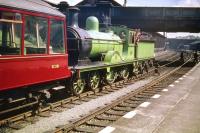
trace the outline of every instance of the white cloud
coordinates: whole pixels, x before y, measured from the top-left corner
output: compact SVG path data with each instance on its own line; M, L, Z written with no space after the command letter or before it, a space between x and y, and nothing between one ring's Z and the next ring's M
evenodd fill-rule
M124 0L114 0L117 2L121 4L122 6L124 4Z
M182 6L187 7L199 7L200 5L200 0L182 0L180 1L179 1L177 5L174 6L177 7L184 7Z
M181 32L178 32L174 33L167 33L167 37L170 38L180 37L181 35L181 37L192 36L200 36L200 33L195 33Z

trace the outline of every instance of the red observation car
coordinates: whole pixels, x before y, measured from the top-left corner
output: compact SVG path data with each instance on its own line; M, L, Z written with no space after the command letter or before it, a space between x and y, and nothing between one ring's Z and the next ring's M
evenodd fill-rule
M35 85L48 84L55 80L58 84L58 81L63 81L67 79L71 76L71 72L68 68L68 56L66 48L66 20L64 15L46 3L39 0L0 0L0 101L2 98L3 92L8 91L15 90L16 93L20 90L24 90L29 91L29 86ZM45 87L42 88L46 89Z

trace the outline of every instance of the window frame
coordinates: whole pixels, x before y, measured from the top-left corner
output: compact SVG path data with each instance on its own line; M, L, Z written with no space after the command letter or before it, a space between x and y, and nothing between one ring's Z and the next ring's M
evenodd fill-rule
M5 57L11 57L15 56L15 57L23 55L22 54L22 35L23 37L22 33L23 35L22 31L23 25L23 20L21 19L22 20L18 20L4 19L0 19L4 21L1 22L5 22L11 24L11 25L16 24L21 24L21 41L20 50L19 54L12 54L8 55L10 54L6 55L0 55L0 58ZM18 12L7 11L1 10L1 9L0 7L0 11L10 13L16 13ZM22 18L22 15L23 14L19 13L21 16Z
M35 17L44 19L47 23L47 39L46 43L47 41L45 53L39 54L26 54L28 53L25 54L24 52L22 53L26 56L31 56L38 55L36 56L41 55L48 55L48 51L49 47L48 44L49 36L48 32L49 34L48 29L49 31L48 19L43 17L34 16ZM26 18L27 16L31 16L33 15L24 15L24 36L26 32L26 23L25 20L26 22ZM24 51L26 47L25 44L25 37L24 39ZM36 34L36 38L38 40L36 40L38 44L39 39L38 41L39 38L38 38Z
M3 12L8 12L17 13L21 14L22 19L21 32L21 50L19 55L1 55L0 58L17 57L21 57L38 56L43 56L52 55L50 56L57 55L65 55L67 53L67 49L66 30L66 21L65 17L54 16L52 15L41 13L34 12L22 10L20 10L9 8L0 7L0 11ZM25 45L24 42L25 26L25 15L34 16L36 17L40 17L46 19L47 21L48 26L47 31L47 52L44 54L24 54ZM50 54L50 37L51 31L50 27L51 23L51 19L52 20L62 21L63 22L64 32L64 48L65 52L63 53L54 54Z
M65 39L66 35L66 28L65 23L66 22L62 21L63 25L61 26L64 28L63 31L63 38L64 36L63 41L63 43L64 47L63 45L64 51L63 53L50 53L51 39L51 35L50 33L49 36L49 40L48 38L49 42L49 47L48 45L49 53L47 54L51 55L55 55L66 54L66 49L67 51L66 46L66 37ZM48 27L49 25L49 30L51 34L51 20L52 21L59 21L55 19L49 19L50 26L49 24Z

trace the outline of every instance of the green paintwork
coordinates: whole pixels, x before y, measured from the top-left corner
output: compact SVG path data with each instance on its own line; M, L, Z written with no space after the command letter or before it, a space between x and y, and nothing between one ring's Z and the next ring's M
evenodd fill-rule
M98 20L94 17L89 17L86 22L86 26L87 32L92 40L92 48L90 52L90 58L102 57L100 61L100 59L97 60L102 63L99 64L95 64L90 66L85 66L78 68L80 73L81 72L85 72L97 70L102 69L106 69L108 73L115 69L115 67L130 65L134 65L134 63L137 63L144 60L149 59L154 57L154 42L139 42L138 45L134 44L134 36L136 32L136 31L133 30L125 27L114 26L107 29L99 29L99 24ZM106 77L112 79L112 77L116 77L111 73ZM108 32L99 32L99 30L101 30L106 31Z
M121 36L121 38L123 42L123 57L125 61L131 61L135 60L135 44L132 42L134 42L133 37L135 33L135 31L125 27L124 26L122 27L114 26L116 27L111 27L111 28L115 34L117 34L120 38Z
M92 30L87 31L91 38L93 39L92 44L92 49L90 55L91 58L96 56L100 54L105 55L105 57L106 57L104 61L106 64L111 63L111 64L116 63L117 63L120 61L131 61L135 60L135 45L131 42L133 42L132 39L135 32L133 30L123 27L111 27L111 31L107 33L103 32L99 32ZM119 53L117 54L119 55L107 53L113 51ZM120 38L122 31L125 36L122 37L122 39ZM111 56L116 56L114 57L109 57Z
M105 54L109 51L118 51L121 55L122 53L122 47L121 43L117 41L114 41L110 40L112 41L104 40L92 40L92 49L90 53L90 56L93 57L101 53L104 53Z
M93 16L91 16L87 18L86 23L86 30L90 31L91 30L95 31L99 31L99 22L97 18Z
M122 39L125 44L125 46L135 45L133 43L133 39L132 41L133 37L134 33L135 35L135 31L124 26L118 27L120 26L113 26L112 25L111 30Z
M99 29L96 29L100 26L99 25L98 19L93 16L87 18L86 25L87 32L93 40L92 41L92 49L90 53L90 58L94 58L101 55L105 57L103 61L107 64L119 63L120 62L127 61L131 61L135 60L135 46L133 43L133 38L135 31L125 27L111 27L108 29L104 29L104 30L109 32L105 33L107 32L98 32Z
M124 53L125 61L131 61L135 59L135 46L128 46L128 49L126 53Z
M141 41L138 43L137 50L137 58L143 59L144 58L150 58L154 57L154 42L152 41Z
M111 64L115 63L119 63L123 61L123 59L121 57L120 53L117 51L108 51L105 56L104 61L106 64L112 63Z
M109 68L113 67L117 67L129 65L133 64L133 61L129 62L123 62L112 64L111 63L107 64L103 62L101 63L103 64L91 65L83 66L79 67L79 66L75 68L78 70L80 70L80 72L85 72L97 70L103 69L107 69L109 72Z
M99 55L100 54L105 56L105 58L104 62L107 63L117 63L123 60L123 47L121 39L116 35L111 32L107 33L94 31L87 31L87 32L93 40L92 41L92 49L90 53L90 58L93 58ZM113 52L112 51L116 52L114 53L116 54L109 54ZM109 56L113 56L111 55L116 56L113 58ZM116 60L113 59L115 58Z

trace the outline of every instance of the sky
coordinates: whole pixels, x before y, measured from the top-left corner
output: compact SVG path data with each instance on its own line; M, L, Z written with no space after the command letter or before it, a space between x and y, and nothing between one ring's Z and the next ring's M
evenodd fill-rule
M134 6L157 7L200 7L200 0L127 0L127 6ZM167 33L167 37L172 38L178 36L185 36L189 35L200 36L200 33ZM78 3L83 0L47 0L53 3L59 3L61 1L66 1L72 6ZM123 4L124 0L115 0L121 4Z
M172 7L170 6L175 7L199 7L200 5L200 0L127 0L127 6L157 6L164 7L162 6L168 7ZM119 1L123 1L121 0L116 0Z

